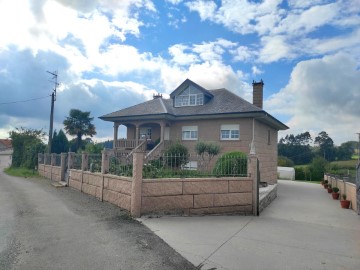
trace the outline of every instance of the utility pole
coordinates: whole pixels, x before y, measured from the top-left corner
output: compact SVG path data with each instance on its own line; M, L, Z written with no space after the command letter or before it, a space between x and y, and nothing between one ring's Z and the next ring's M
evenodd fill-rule
M53 91L51 95L51 104L50 123L49 133L48 148L48 153L51 154L51 150L53 131L53 123L54 107L54 103L56 100L56 94L57 86L59 85L58 80L57 82L58 76L57 71L52 72L48 71L46 72L50 74L53 76L52 79L54 81L50 81L54 83L54 87Z

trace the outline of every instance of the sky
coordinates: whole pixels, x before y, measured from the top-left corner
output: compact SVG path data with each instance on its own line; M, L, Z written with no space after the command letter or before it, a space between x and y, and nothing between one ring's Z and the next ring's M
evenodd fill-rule
M315 137L321 131L325 130L337 145L350 140L356 140L360 127L360 0L222 0L163 0L0 0L0 138L7 138L10 131L18 127L49 130L51 95L54 88L53 77L47 71L59 73L54 118L54 130L63 129L63 121L72 108L91 112L97 132L93 140L98 142L113 138L113 124L98 119L103 115L152 99L153 94L161 93L166 97L187 78L208 89L226 88L252 103L252 81L264 80L264 109L291 128L279 133L279 138L289 134L297 134L308 131ZM120 129L119 138L125 130Z

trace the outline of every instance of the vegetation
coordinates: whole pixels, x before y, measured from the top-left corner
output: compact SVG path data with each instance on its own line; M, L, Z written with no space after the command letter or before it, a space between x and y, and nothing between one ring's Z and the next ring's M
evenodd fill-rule
M58 134L55 129L53 136L51 149L51 153L58 153L56 154L64 153L68 152L69 148L69 142L65 134L61 128Z
M38 162L37 158L39 153L44 152L45 148L43 141L45 134L42 130L28 129L21 127L14 130L10 132L10 138L12 141L13 150L12 163L12 167L18 168L20 167L24 167L28 169L34 169Z
M8 168L7 168L4 170L8 175L20 177L39 177L39 175L37 171L33 169L28 169L23 167L19 168L12 167Z
M63 122L66 131L69 135L76 136L76 138L75 151L76 151L81 147L82 141L82 137L83 135L87 135L91 137L96 134L95 126L91 123L93 121L93 117L90 117L90 112L83 112L77 109L71 109L69 113L69 117L66 117L66 118Z
M213 157L219 154L220 150L220 146L218 144L211 142L203 142L199 141L195 146L195 150L198 155L199 155L199 159L198 168L201 169L207 169L208 166Z
M235 152L230 152L226 153L220 157L217 161L213 170L213 174L220 176L227 175L247 175L247 156L245 153L238 151L233 151Z
M278 166L283 167L292 167L294 166L294 162L290 159L286 157L282 156L279 156L278 159Z
M167 166L174 168L179 168L187 163L188 163L188 149L183 145L178 142L169 147L164 156L164 161Z

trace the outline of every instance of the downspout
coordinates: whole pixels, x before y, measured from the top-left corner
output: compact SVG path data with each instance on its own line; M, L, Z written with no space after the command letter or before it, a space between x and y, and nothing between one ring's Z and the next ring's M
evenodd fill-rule
M253 127L252 136L252 140L250 146L250 155L255 155L256 153L255 145L254 142L254 138L255 128L254 126L255 118L253 118Z

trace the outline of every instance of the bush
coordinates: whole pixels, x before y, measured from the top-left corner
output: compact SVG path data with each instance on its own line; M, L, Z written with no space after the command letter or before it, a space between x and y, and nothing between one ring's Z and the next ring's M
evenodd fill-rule
M226 153L220 157L217 161L213 170L213 174L218 175L216 176L239 175L247 175L247 156L245 153L237 151Z
M292 167L294 166L294 162L290 159L284 156L279 156L278 159L278 166L285 167Z
M312 175L310 170L308 166L295 166L295 180L312 180Z
M339 188L337 187L333 187L332 190L334 193L338 193L339 192Z
M165 153L164 157L164 161L167 166L174 168L179 168L187 163L188 163L188 149L183 145L179 143L178 143L171 145Z
M312 180L319 180L323 178L326 170L327 165L328 167L328 162L322 157L318 156L313 159L309 167L311 172L312 178Z

